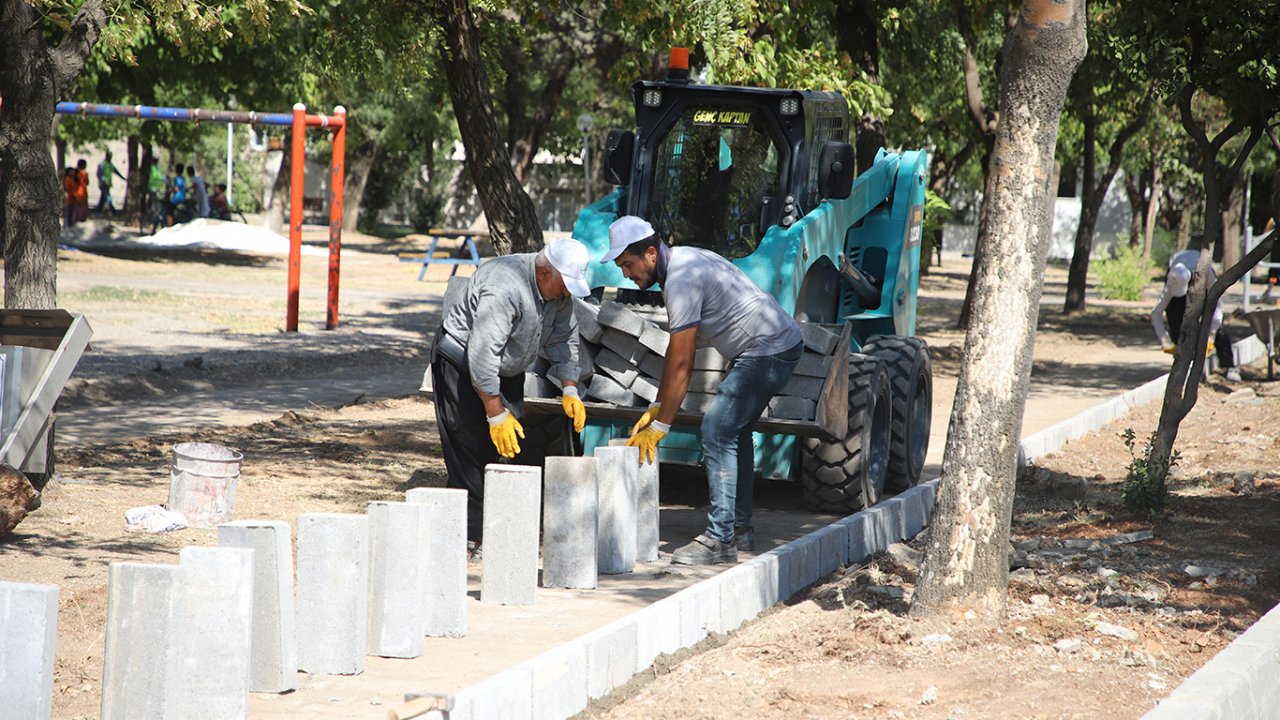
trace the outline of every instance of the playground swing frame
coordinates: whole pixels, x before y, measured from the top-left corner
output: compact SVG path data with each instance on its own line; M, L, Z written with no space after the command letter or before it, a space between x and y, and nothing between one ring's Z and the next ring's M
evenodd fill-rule
M204 122L291 127L290 208L286 320L286 332L296 332L298 328L301 252L301 231L303 211L304 151L305 132L307 128L318 128L332 133L332 146L329 191L329 243L326 330L337 329L339 322L339 303L340 260L345 170L345 143L347 112L343 106L335 107L332 115L307 114L305 104L294 104L291 113L262 113L256 112L144 106L140 105L130 106L65 101L57 103L56 112L60 114L177 122Z

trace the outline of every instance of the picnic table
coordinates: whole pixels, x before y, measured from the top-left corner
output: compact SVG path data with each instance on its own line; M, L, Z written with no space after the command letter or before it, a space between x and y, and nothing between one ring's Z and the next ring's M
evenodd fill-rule
M422 264L418 279L422 281L430 265L452 265L450 277L455 275L460 265L473 265L478 267L481 259L475 243L477 238L483 239L489 237L488 230L477 230L442 228L432 228L426 233L431 239L430 248L424 253L399 253L400 262L414 262ZM441 240L453 241L457 246L448 249L443 257L436 256Z

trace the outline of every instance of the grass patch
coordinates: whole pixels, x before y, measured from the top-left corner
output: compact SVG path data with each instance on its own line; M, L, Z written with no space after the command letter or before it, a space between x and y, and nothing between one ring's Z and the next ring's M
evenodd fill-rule
M178 296L163 291L147 290L127 287L99 285L80 292L67 294L63 299L77 303L128 303L137 302L160 303L173 303L179 300Z

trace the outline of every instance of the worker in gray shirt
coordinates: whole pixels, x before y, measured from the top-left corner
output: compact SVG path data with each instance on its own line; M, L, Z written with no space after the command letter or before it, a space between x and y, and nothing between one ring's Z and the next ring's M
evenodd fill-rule
M628 444L640 448L641 462L656 462L657 444L667 435L687 392L698 339L703 340L732 362L700 427L710 498L707 530L672 554L673 563L694 565L736 562L738 548L751 551L754 538L752 526L754 467L753 427L774 395L787 383L798 363L804 346L798 323L730 261L703 248L666 246L646 220L626 215L609 226L610 248L601 262L613 262L642 290L661 283L671 333L657 401L633 428Z
M524 430L518 417L523 401L524 373L541 353L553 363L549 374L561 382L563 408L577 432L585 425L585 409L578 393L578 337L571 296L584 297L590 293L585 277L588 255L586 247L574 239L556 239L539 253L509 255L486 261L472 277L465 295L446 311L433 346L431 366L437 422L448 474L447 486L468 490L468 537L474 550L481 540L485 466L501 458L512 459L520 455Z

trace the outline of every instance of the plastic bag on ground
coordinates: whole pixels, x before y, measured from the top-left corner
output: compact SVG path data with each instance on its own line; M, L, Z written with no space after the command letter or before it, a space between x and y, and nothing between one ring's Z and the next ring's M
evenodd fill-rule
M160 505L153 505L128 509L125 513L127 525L126 530L133 532L165 532L183 529L189 526L187 520L181 513L171 511Z

